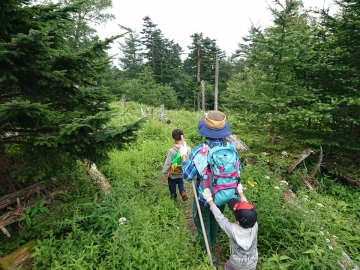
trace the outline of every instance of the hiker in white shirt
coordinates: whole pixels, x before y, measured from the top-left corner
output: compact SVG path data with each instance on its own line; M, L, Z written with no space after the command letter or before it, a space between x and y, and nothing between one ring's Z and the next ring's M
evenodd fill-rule
M230 243L230 258L226 263L224 267L225 270L255 270L258 261L257 240L258 231L257 216L254 206L247 201L243 193L242 186L240 183L237 189L241 200L233 199L229 200L228 205L234 216L235 223L230 222L221 212L215 204L214 204L212 195L210 189L204 189L203 196L210 205L210 209L215 217L219 225L229 237Z

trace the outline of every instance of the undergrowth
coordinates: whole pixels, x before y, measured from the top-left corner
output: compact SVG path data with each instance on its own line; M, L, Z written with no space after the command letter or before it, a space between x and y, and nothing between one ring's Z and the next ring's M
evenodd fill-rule
M197 124L202 115L182 110L166 112L166 116L172 121L169 125L158 120L158 109L154 114L144 125L136 142L128 145L124 151L113 150L110 154L110 161L100 168L112 186L110 194L105 195L97 192L89 177L74 174L67 184L73 188L63 190L56 196L58 204L49 206L50 213L35 217L30 227L24 225L17 235L14 228L13 247L10 242L2 242L0 249L0 257L25 242L35 238L37 242L32 254L33 260L32 269L209 269L207 255L190 243L190 235L182 209L170 200L167 187L160 182L162 166L168 150L173 144L170 132L176 127L184 130L186 141L191 148L205 139L197 134ZM319 173L318 184L315 191L308 191L303 183L312 164L308 164L308 169L301 165L292 174L288 173L288 168L298 156L299 148L287 148L288 143L274 147L269 151L265 136L250 130L243 119L239 120L236 115L228 113L228 118L233 134L249 145L255 151L241 152L243 168L241 175L244 192L248 200L255 205L258 213L259 234L258 239L259 261L257 269L338 269L338 262L342 262L342 252L346 252L356 264L360 264L360 244L359 229L360 207L358 203L360 196L358 188L341 185L325 175ZM129 102L124 110L119 104L112 104L120 113L111 121L119 127L142 118L141 109L145 112L146 106ZM229 256L228 239L224 232L220 231L218 235L218 241ZM284 190L292 189L296 197L291 200L284 196ZM232 221L230 210L226 208L224 214Z

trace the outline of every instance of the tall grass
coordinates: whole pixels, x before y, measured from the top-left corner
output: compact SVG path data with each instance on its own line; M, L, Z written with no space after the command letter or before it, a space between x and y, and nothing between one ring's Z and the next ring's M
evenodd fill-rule
M161 169L168 150L173 144L170 132L176 127L184 130L186 142L192 147L204 140L197 132L197 122L203 115L182 110L166 112L166 117L172 121L169 125L159 121L159 110L155 110L154 115L149 117L141 130L137 142L128 145L123 151L113 150L110 154L111 160L100 168L112 186L110 195L96 194L91 190L69 194L69 199L77 202L68 204L67 215L62 215L42 232L42 236L37 235L38 241L33 254L33 269L209 269L207 255L190 243L190 234L182 208L170 199L168 189L161 173ZM305 189L302 179L306 176L305 171L300 170L293 174L287 174L288 165L292 162L291 149L273 148L271 154L266 153L266 136L251 130L244 120L229 112L228 117L233 133L257 151L241 153L243 166L241 177L247 199L254 204L258 212L259 234L258 238L259 260L258 269L338 269L338 262L342 262L342 251L346 252L360 266L360 243L359 230L360 208L359 204L360 194L358 189L341 185L324 176L315 193ZM147 106L130 102L124 110L118 103L112 106L119 112L112 121L115 125L121 126L142 118L141 107L144 112ZM218 241L228 257L228 239L224 232L220 231ZM284 199L284 190L294 187L296 198L290 201ZM77 190L86 190L89 183L82 181ZM41 231L41 220L37 220L34 229ZM230 211L226 208L225 215L232 219ZM191 207L191 203L185 203L184 207ZM288 154L281 153L288 149Z

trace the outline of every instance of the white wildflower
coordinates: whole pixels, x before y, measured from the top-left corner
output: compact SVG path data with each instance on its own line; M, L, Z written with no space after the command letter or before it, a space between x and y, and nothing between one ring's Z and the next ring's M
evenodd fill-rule
M329 243L330 241L330 239L326 239L326 242Z
M269 176L265 176L266 179L270 179L270 177Z
M288 155L286 151L282 151L282 153L280 153L284 156L287 156Z
M125 217L121 217L119 220L119 225L123 225L124 223L125 221L126 223L126 218Z
M337 239L337 236L333 235L332 237L335 239Z
M280 183L283 184L288 185L288 182L283 180L281 180Z
M320 236L321 235L323 235L325 234L321 231L319 231Z
M280 187L278 186L273 187L276 189L280 189Z
M332 246L328 246L329 249L332 250L333 250L333 247Z
M306 195L302 195L304 196L302 197L307 199L309 197Z
M263 152L262 155L267 156L269 154L267 152Z
M320 203L318 203L316 204L320 207L324 207L324 205Z

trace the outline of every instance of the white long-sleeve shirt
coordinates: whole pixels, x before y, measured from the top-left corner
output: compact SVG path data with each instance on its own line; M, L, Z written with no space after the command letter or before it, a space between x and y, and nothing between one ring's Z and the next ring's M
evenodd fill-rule
M214 203L210 208L219 225L225 232L229 236L230 248L230 260L235 269L247 270L256 268L258 257L257 242L258 226L257 222L252 228L244 228L240 226L235 223L231 223L221 212ZM246 200L245 198L240 201Z

